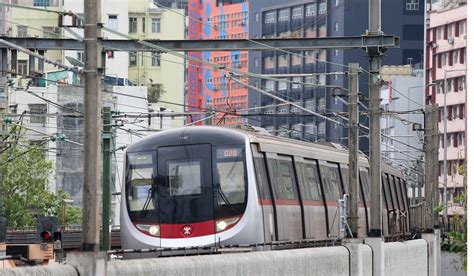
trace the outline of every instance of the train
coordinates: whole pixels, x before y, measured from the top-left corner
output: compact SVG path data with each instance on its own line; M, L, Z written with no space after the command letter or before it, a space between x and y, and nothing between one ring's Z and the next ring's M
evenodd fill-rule
M252 127L238 129L208 126L190 126L160 132L142 139L130 145L127 149L121 209L121 230L122 248L133 249L189 247L238 244L265 244L274 242L307 240L326 241L340 238L338 223L339 211L339 201L348 191L348 151L340 145L326 142L312 143L274 136ZM410 231L406 182L401 172L392 166L382 163L382 236L408 235ZM358 159L360 191L358 201L358 237L362 238L368 235L370 212L369 164L366 155L360 154Z

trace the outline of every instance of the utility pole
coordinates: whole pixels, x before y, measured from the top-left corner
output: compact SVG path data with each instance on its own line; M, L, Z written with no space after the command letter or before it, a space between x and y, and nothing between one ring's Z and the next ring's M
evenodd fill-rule
M439 228L439 224L438 213L435 209L439 202L438 171L438 162L439 134L437 117L438 119L438 105L427 106L425 113L425 154L426 158L425 167L425 189L426 211L425 224L428 232L432 232L434 228Z
M110 163L111 147L111 138L112 140L111 126L112 116L110 107L103 107L103 135L102 133L103 140L103 168L102 185L103 189L102 194L102 251L106 251L110 249L110 231L109 226L110 222L111 196L110 186L111 182L111 167Z
M82 251L99 251L99 203L101 163L101 99L99 64L102 51L99 39L101 35L100 15L101 7L101 0L84 0L85 19L84 30L85 56L86 58L84 71L85 79L85 94L84 98L85 114L85 133L84 156L84 178L83 201L83 217L82 228L83 232L82 243Z
M3 113L7 113L8 107L8 85L7 81L8 61L8 49L2 49L0 52L0 91L3 91L5 99L5 106L0 108L3 109ZM5 242L6 228L6 219L4 218L3 195L3 175L0 167L0 256L5 255L1 245ZM0 136L3 141L3 136L5 135L6 127L4 122L0 121L1 126L0 130L2 132ZM5 142L1 142L0 149L3 149L4 143ZM0 153L0 160L2 159L2 155Z
M382 49L379 47L369 47L367 50L369 58L369 97L370 99L368 112L369 114L369 144L370 180L371 191L370 204L371 208L370 213L370 226L369 237L382 237L381 202L381 153L380 146L381 142L380 127L380 118L381 114L380 107L380 87L379 72L381 61L381 53ZM381 34L381 0L369 0L369 16L368 21L369 23L368 36Z
M349 102L348 106L349 116L349 194L349 226L354 238L357 238L358 226L358 218L359 178L358 163L359 137L359 123L358 100L359 84L358 80L359 76L359 63L349 63L349 92L348 96Z

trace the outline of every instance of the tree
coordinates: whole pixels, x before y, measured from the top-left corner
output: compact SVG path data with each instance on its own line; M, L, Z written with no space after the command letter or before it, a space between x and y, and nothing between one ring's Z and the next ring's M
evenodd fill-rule
M148 96L147 98L149 103L158 103L158 102L160 98L166 91L163 85L164 84L152 84L147 87L148 91Z
M453 199L454 203L462 206L464 210L464 214L460 215L454 215L452 221L452 229L448 233L447 238L443 242L441 246L443 250L459 254L461 258L461 262L460 266L463 271L467 271L467 193L466 195L467 181L464 166L459 166L459 174L463 176L463 192L461 193Z
M56 193L51 192L49 182L53 167L53 163L45 158L45 148L41 145L29 145L29 141L16 140L2 153L1 164L3 179L1 187L4 195L3 207L8 227L16 228L31 227L36 225L35 215L50 215L60 217L61 213L62 201L70 195L61 190ZM66 212L70 213L69 220L74 223L80 223L80 220L74 207L69 207Z

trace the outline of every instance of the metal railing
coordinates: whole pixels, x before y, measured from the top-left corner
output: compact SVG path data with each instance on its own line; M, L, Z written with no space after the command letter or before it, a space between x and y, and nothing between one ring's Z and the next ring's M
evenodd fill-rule
M426 209L426 201L422 201L422 202L416 204L410 205L409 209L410 215L410 227L412 232L419 232L425 229L426 229L425 221Z

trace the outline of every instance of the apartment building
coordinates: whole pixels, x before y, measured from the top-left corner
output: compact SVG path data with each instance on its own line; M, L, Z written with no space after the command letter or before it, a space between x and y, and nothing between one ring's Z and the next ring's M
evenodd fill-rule
M218 112L216 116L207 120L203 120L210 114L204 110L211 110L227 112L239 110L244 110L248 108L248 88L244 85L234 81L227 77L223 71L210 68L206 66L189 60L188 69L188 89L187 102L189 106L188 110L194 112L203 112L190 118L187 122L199 122L196 124L231 125L239 125L246 122L241 116L229 116ZM248 38L249 27L248 22L248 2L244 1L230 0L189 0L189 26L188 31L189 39L243 39ZM212 52L193 52L187 53L192 57L248 73L249 59L249 53L245 51L214 51ZM246 78L241 81L247 82Z
M459 1L455 2L437 0L428 5L427 13L425 55L426 64L425 79L426 105L436 104L440 107L438 120L440 136L439 159L439 170L440 200L443 200L445 184L447 188L448 215L464 212L453 199L464 190L464 177L461 173L460 168L465 165L466 157L466 99L467 93L466 76L467 62L466 57L467 33L466 29L467 9L466 1ZM444 162L445 158L447 162L446 171L444 171ZM446 132L446 143L444 138Z
M326 85L348 87L348 79L342 75L332 73L347 71L346 64L356 62L367 71L368 66L367 55L363 50L326 50L297 52L293 55L280 51L251 52L249 66L251 72L267 74L283 74L289 79L307 84L317 84L323 87L297 84L290 85L283 82L261 81L260 85L267 90L275 91L311 110L323 113L328 112L347 111L347 107L342 99L334 96L338 91L324 87ZM338 36L358 36L366 33L368 22L368 1L314 0L298 0L294 1L276 0L250 0L249 5L252 13L249 17L250 27L249 38L294 37L303 37L312 38ZM252 122L278 135L313 141L325 140L330 142L347 143L347 129L328 121L301 113L287 106L276 106L279 102L251 90L249 94L249 106L269 106L263 110L264 116ZM421 63L423 59L423 0L406 0L402 1L382 1L382 29L384 33L398 35L400 40L400 49L389 49L383 59L383 64L396 65ZM360 90L367 95L367 74L360 74ZM368 138L362 138L360 142L361 150L368 151Z
M185 91L184 82L185 68L184 59L169 53L163 53L157 52L130 52L127 65L129 78L135 85L148 87L150 91L161 94L150 97L149 102L154 104L158 97L161 101L158 107L182 113L184 110L184 95ZM128 23L128 34L134 38L143 40L147 39L154 40L165 39L174 40L184 39L185 23L185 11L181 9L173 9L161 8L149 0L129 0ZM172 126L182 126L186 117L176 117L172 122Z

